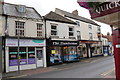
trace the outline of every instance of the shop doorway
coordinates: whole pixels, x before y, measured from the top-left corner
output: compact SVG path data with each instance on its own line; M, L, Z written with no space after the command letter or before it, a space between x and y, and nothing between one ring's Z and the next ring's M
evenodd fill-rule
M43 48L37 48L36 50L37 62L37 67L43 67Z

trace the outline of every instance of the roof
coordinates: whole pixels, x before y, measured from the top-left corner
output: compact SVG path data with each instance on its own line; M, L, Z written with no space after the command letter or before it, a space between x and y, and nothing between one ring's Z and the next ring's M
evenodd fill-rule
M3 6L3 14L5 15L17 17L31 18L34 19L42 19L41 15L32 7L26 7L25 5L26 11L27 12L22 12L22 13L17 10L17 6L20 6L18 5L8 3L4 3Z
M57 7L55 11L55 12L59 14L64 15L66 17L67 17L79 20L85 22L95 25L100 26L98 24L91 20L80 16L78 15L73 14L59 9Z
M47 20L49 20L61 22L67 23L76 24L76 23L71 20L68 19L56 13L51 11L52 12L50 12L43 17Z

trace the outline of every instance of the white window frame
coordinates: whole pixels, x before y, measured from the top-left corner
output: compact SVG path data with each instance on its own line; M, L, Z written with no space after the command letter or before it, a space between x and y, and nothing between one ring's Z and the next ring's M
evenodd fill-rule
M92 25L90 23L88 26L89 30L92 30Z
M17 37L19 33L19 36L25 36L25 26L25 22L21 21L15 21L15 34ZM24 33L21 34L21 31L23 31Z
M69 37L70 37L74 37L74 27L70 27L69 25L69 29L72 28L72 31L69 30ZM70 35L70 33L73 33L73 35L71 36Z
M37 27L37 37L42 37L43 35L43 24L39 23L36 23ZM41 36L40 34L41 31ZM38 29L38 27L39 27L39 28ZM40 27L41 27L41 28L40 29ZM38 33L39 33L39 34L38 35Z
M51 24L51 36L57 36L58 35L57 24ZM56 28L57 29L52 29L52 26L55 26ZM52 31L57 33L55 34L57 35L53 35L52 32Z
M79 31L77 31L77 39L80 40L81 40L81 32ZM79 33L79 34L78 35L78 33Z
M93 34L91 33L89 33L89 40L93 40Z

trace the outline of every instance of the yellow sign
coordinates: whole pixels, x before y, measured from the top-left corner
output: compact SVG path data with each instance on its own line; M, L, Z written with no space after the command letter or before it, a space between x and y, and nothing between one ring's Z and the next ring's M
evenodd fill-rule
M56 50L52 50L51 52L52 54L56 54Z

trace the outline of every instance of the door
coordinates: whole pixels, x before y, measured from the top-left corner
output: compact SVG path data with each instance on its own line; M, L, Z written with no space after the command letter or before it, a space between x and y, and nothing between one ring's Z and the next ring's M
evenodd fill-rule
M43 67L43 49L41 48L37 48L36 50L37 62L37 67Z

